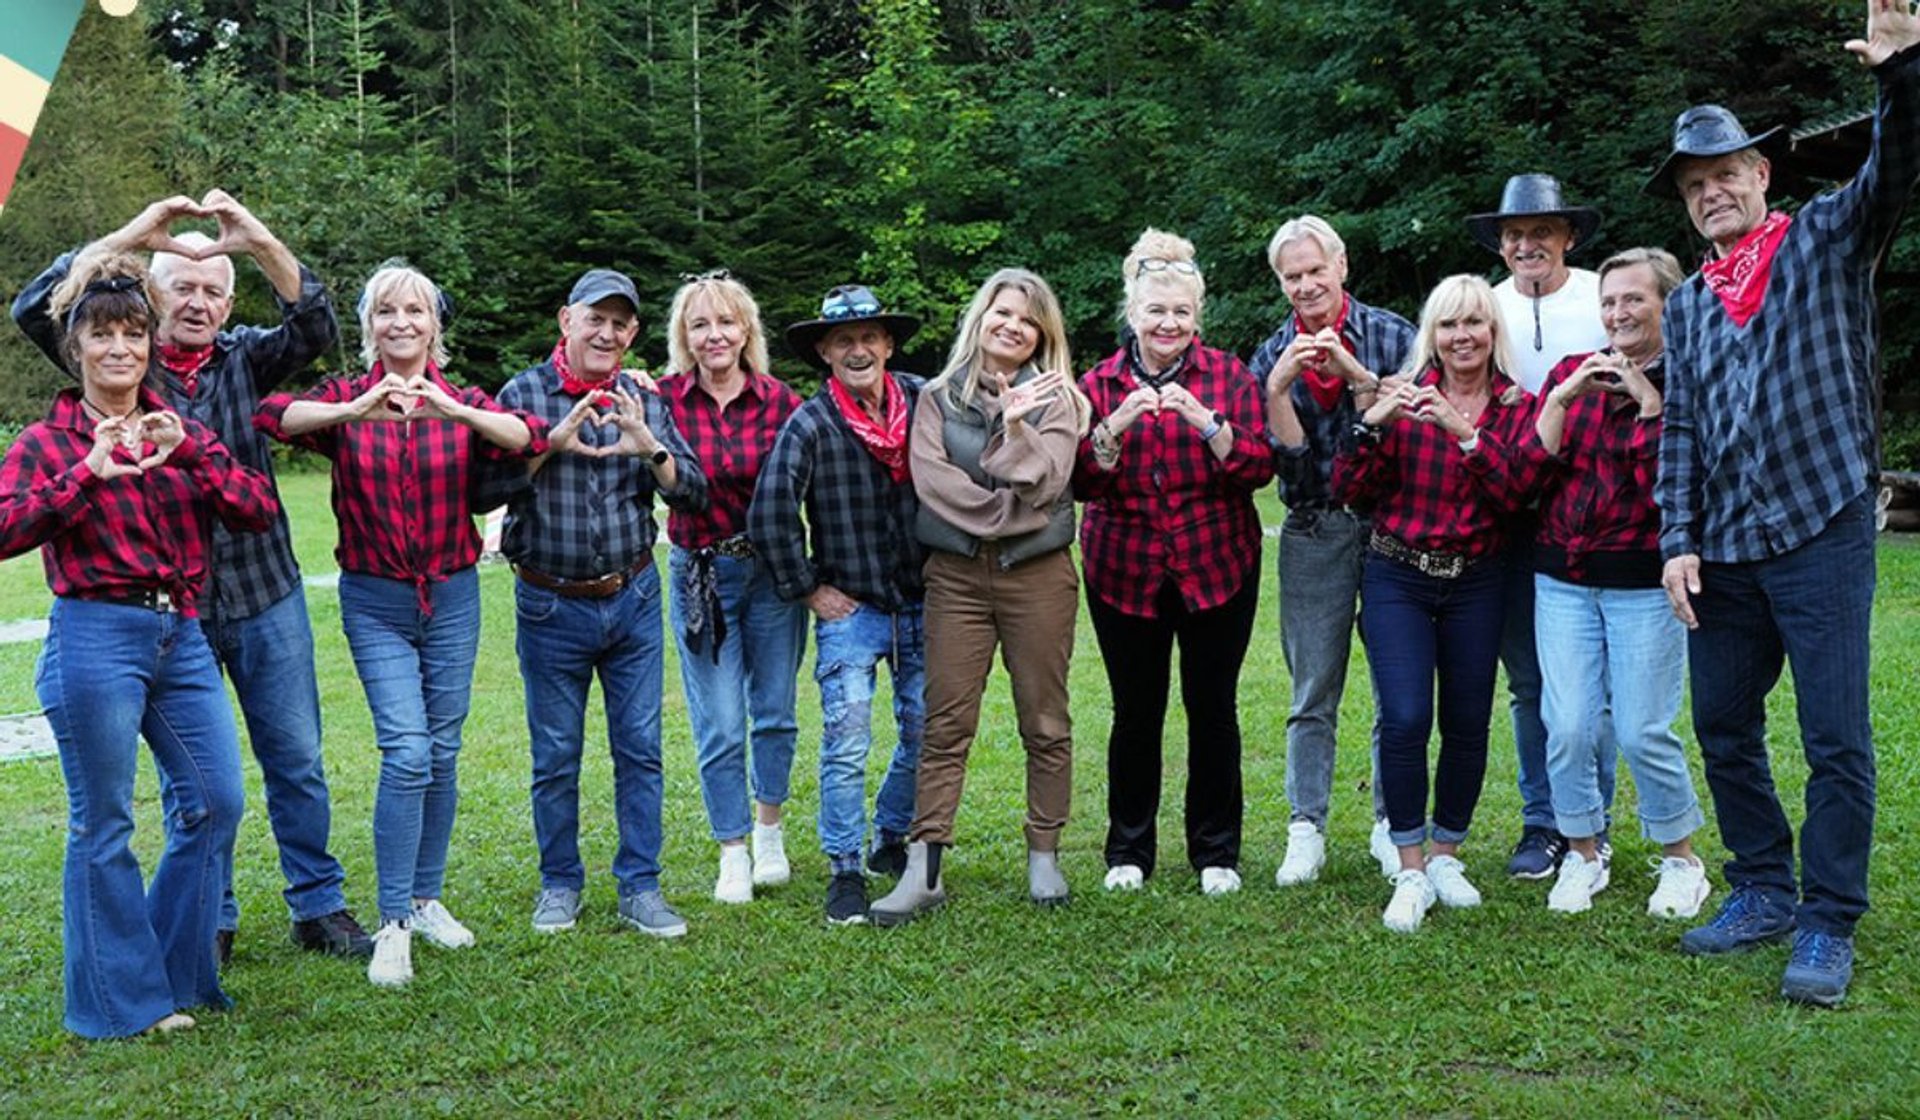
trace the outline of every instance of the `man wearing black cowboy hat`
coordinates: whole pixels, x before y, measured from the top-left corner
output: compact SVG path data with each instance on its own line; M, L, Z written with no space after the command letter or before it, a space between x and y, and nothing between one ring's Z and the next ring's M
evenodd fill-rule
M1774 132L1751 136L1724 108L1697 105L1676 120L1672 150L1645 188L1650 194L1681 199L1714 257L1668 299L1665 311L1667 390L1656 499L1662 514L1663 584L1688 634L1694 722L1724 844L1734 857L1724 866L1731 893L1713 921L1682 936L1681 949L1695 955L1742 950L1793 935L1780 994L1790 1000L1830 1006L1843 1000L1852 974L1854 926L1865 911L1875 797L1875 762L1868 703L1871 605L1874 591L1875 363L1877 324L1871 276L1920 175L1920 23L1907 0L1871 0L1866 35L1845 45L1873 70L1879 86L1873 146L1852 182L1811 201L1792 217L1767 208L1771 166L1763 148ZM1799 884L1795 881L1793 832L1774 788L1767 751L1765 702L1785 663L1792 667L1807 776Z
M829 924L865 923L868 902L860 858L866 832L865 775L871 740L870 708L879 661L889 662L899 741L874 804L871 870L897 876L904 868L924 716L923 550L913 533L918 501L908 473L907 435L922 379L886 370L886 361L919 327L917 319L885 310L868 287L844 284L827 293L819 317L788 326L785 339L795 353L828 375L820 391L787 419L763 467L749 512L749 535L783 598L805 601L816 617L816 662L824 724L820 764L820 837L833 871L825 907Z
M1530 392L1539 392L1549 371L1566 355L1601 350L1608 344L1599 309L1599 281L1596 273L1567 266L1566 253L1590 242L1602 221L1596 209L1567 205L1556 178L1534 172L1509 178L1498 211L1469 216L1466 227L1479 244L1502 257L1512 274L1494 289L1515 369L1505 371ZM1507 670L1523 828L1507 867L1510 877L1541 880L1553 875L1568 846L1556 826L1547 761L1547 732L1540 713L1542 679L1535 646L1532 549L1533 517L1529 511L1515 528L1510 554L1501 659ZM1596 772L1603 805L1610 811L1615 790L1616 752L1612 734L1604 734ZM1610 859L1611 848L1602 834L1601 859Z

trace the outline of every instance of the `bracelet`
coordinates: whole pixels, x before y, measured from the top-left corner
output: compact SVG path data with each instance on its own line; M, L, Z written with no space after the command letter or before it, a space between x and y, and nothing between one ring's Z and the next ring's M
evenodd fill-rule
M1215 417L1206 429L1201 430L1200 437L1203 442L1209 442L1221 431L1224 425L1217 413Z
M1478 431L1475 431L1473 435L1466 439L1458 441L1458 445L1463 454L1470 454L1479 447L1480 438Z

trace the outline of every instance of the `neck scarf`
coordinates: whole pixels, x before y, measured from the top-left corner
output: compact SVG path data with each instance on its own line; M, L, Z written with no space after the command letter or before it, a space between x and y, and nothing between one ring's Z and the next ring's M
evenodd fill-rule
M1327 372L1323 367L1305 366L1302 372L1310 394L1323 411L1330 411L1336 407L1344 388L1344 381L1339 375ZM1351 297L1343 293L1343 302L1332 328L1340 337L1341 343L1350 354L1356 351L1354 345L1344 334L1343 329L1351 308ZM1305 324L1296 311L1293 317L1297 334L1310 334Z
M906 482L909 477L907 455L908 416L903 393L894 382L891 374L882 371L883 421L876 422L837 378L829 376L828 385L832 399L848 425L878 462L887 469L890 477L896 483Z
M186 395L191 396L195 394L199 374L213 356L213 345L194 348L182 347L167 343L160 343L157 349L161 364L180 378Z
M1707 287L1718 296L1737 326L1744 327L1759 312L1767 287L1773 258L1792 222L1788 215L1775 210L1757 227L1742 238L1731 252L1702 266L1702 273Z
M1128 344L1129 358L1133 373L1140 384L1157 390L1177 381L1184 372L1192 353L1192 343L1171 363L1157 374L1149 372L1138 335L1130 333Z
M556 344L549 359L560 379L560 391L570 396L579 397L591 391L600 391L612 389L618 370L597 380L574 376L566 354L566 340L563 336Z

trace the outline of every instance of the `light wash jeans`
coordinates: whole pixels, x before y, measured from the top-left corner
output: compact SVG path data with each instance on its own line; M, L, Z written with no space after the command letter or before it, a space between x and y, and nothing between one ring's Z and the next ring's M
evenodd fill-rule
M676 545L669 556L671 618L690 723L694 734L702 795L714 840L723 842L746 837L752 824L747 775L751 759L751 799L776 806L787 800L797 737L796 709L799 667L805 650L807 608L801 603L784 601L774 591L770 577L759 559L717 556L712 560L727 634L717 657L693 653L685 642L684 599L692 554Z
M235 723L216 665L196 620L136 607L57 597L37 669L36 690L56 740L70 804L63 880L64 1022L69 1030L88 1038L128 1037L183 1007L231 1005L220 985L213 945L226 867L244 807ZM150 884L143 884L140 865L130 846L138 743L145 736L164 787L166 841Z
M477 571L470 566L429 587L432 613L422 611L414 583L343 572L338 586L343 628L368 700L381 760L374 814L375 861L381 922L410 919L412 898L440 898L457 801L457 758L469 703L480 628L480 606Z
M916 775L924 728L924 635L922 607L917 603L893 615L862 603L849 616L833 621L816 621L816 676L821 692L823 735L820 762L820 841L836 872L857 869L865 832L865 785L867 761L872 741L871 708L879 662L886 661L891 669L898 742L874 803L873 829L905 837L909 830L915 805Z
M1520 521L1505 558L1505 618L1500 659L1508 674L1511 719L1516 747L1516 781L1522 804L1523 826L1553 828L1555 821L1552 780L1547 755L1548 734L1542 714L1542 675L1535 632L1535 577L1532 540L1537 524L1531 512ZM1595 759L1595 777L1609 821L1617 780L1617 750L1615 733L1602 727L1600 755ZM1609 715L1603 711L1600 717L1603 726Z
M1661 588L1616 589L1587 587L1538 573L1535 598L1539 662L1543 672L1542 713L1548 733L1548 763L1557 829L1569 838L1590 838L1607 826L1606 800L1595 775L1598 762L1612 753L1602 739L1612 730L1636 783L1643 836L1663 845L1685 839L1705 823L1673 724L1682 703L1686 637Z

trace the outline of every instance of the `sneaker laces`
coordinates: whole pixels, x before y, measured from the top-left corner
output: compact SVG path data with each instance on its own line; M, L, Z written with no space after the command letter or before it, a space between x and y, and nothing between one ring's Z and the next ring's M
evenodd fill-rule
M1839 968L1843 962L1845 939L1834 935L1815 931L1806 931L1795 946L1795 962L1809 968L1825 971L1831 971Z
M1761 897L1757 889L1748 884L1742 884L1734 888L1726 903L1710 924L1713 927L1731 932L1740 930L1758 920L1761 915Z

